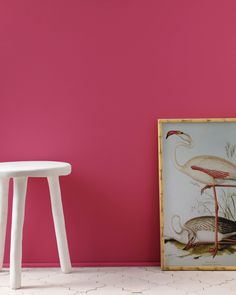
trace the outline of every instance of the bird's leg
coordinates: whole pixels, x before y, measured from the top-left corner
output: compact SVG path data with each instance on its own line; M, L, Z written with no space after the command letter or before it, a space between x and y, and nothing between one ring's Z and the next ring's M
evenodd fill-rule
M189 250L192 246L192 245L189 241L182 250Z
M196 238L196 237L194 234L189 240L188 242L183 249L184 250L188 250L194 247L194 242Z
M191 240L189 241L188 242L183 249L184 250L188 250L192 248L193 246L193 244Z
M218 249L218 212L219 208L217 198L215 185L212 186L213 190L215 203L215 247L210 249L210 251L213 255L213 259L217 253Z
M211 185L207 185L201 189L201 194L203 194L203 192L207 189L215 187L236 187L236 185L224 184L220 185L222 184L213 184Z
M191 245L193 246L191 247L195 248L201 245L199 244L201 243L197 242Z

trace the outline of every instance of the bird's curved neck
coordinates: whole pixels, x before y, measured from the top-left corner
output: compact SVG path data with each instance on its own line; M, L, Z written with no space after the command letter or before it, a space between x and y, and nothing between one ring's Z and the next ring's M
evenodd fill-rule
M181 142L177 144L176 143L174 154L174 162L177 169L181 171L184 171L185 165L186 164L182 164L178 161L177 156L177 151L180 147L184 147L190 149L192 148L192 143Z

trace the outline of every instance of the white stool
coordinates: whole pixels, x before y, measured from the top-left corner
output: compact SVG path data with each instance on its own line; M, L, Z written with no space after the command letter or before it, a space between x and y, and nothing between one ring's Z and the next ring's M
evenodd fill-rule
M27 181L28 177L47 177L49 185L53 218L61 268L64 273L69 273L71 270L71 265L67 241L64 219L59 180L59 176L71 174L71 164L60 162L34 161L27 161L25 162L10 162L0 163L0 271L2 267L4 253L8 204L8 195L9 179L13 177L14 185L14 189L12 213L11 241L10 258L10 284L13 289L21 288L21 272L22 250L22 234L24 219L25 200L27 187Z

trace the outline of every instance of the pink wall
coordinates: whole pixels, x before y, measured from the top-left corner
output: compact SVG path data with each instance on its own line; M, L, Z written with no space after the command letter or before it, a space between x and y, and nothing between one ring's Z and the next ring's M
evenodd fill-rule
M64 206L71 256L74 264L118 263L159 263L159 232L156 157L156 119L166 117L235 117L236 83L236 1L145 0L105 1L28 0L22 1L0 1L0 141L0 161L41 159L67 161L73 164L73 175L61 179ZM45 180L29 180L23 247L23 260L25 264L57 263L58 258L52 222L47 184ZM10 225L8 228L5 262L9 262L9 239Z

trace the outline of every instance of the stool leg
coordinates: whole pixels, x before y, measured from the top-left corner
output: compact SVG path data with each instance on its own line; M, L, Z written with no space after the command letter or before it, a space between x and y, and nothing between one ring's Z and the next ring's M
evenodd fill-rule
M7 222L8 204L8 195L9 183L9 179L7 178L0 178L0 269L1 271L3 265L4 251L5 247L6 227Z
M10 261L10 284L12 289L17 289L21 287L21 273L22 251L22 235L24 219L25 203L26 192L27 186L27 177L15 177L14 180L14 193L13 198L12 219L11 238Z
M67 240L65 225L61 196L60 186L59 179L58 177L50 176L48 179L50 194L52 211L56 236L58 249L61 268L62 272L67 273L71 272L71 265L68 247Z

